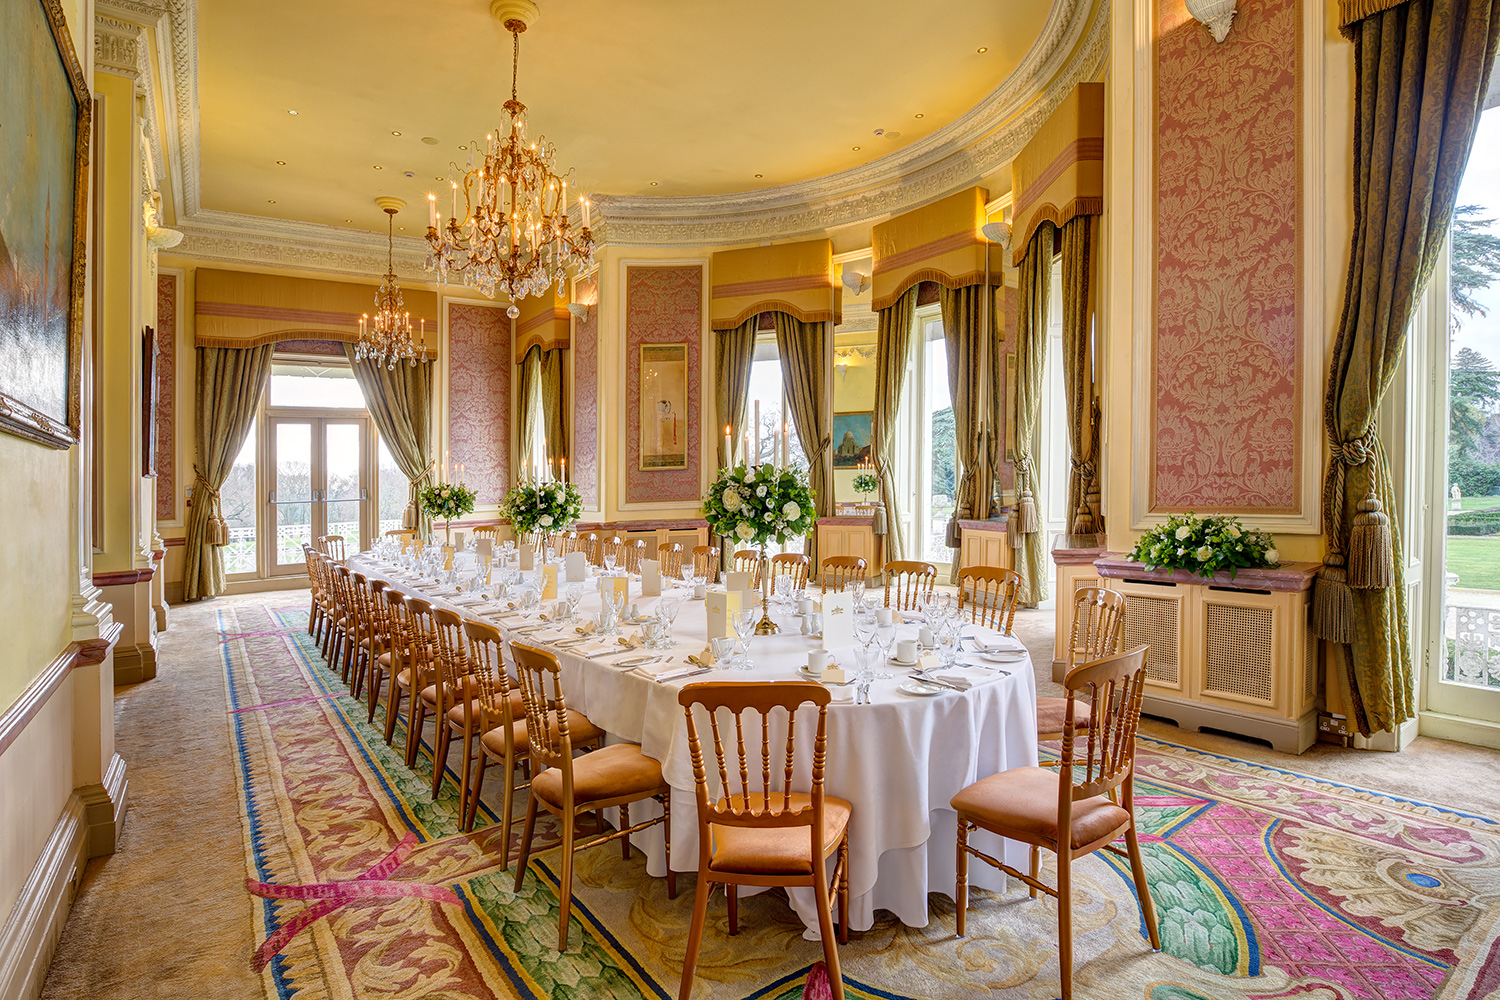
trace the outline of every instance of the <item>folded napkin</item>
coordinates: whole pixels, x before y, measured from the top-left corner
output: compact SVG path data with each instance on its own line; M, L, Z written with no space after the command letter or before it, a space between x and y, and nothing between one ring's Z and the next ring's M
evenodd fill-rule
M647 679L659 682L670 680L686 676L700 669L697 665L690 663L675 663L670 661L665 663L644 664L635 668L630 672Z
M1026 649L1023 643L1017 638L996 633L975 635L969 638L983 652L1020 652Z
M487 598L482 596L468 597L454 600L450 602L456 605L466 607L472 607L483 604L489 603Z
M997 671L981 671L965 670L961 673L950 670L944 673L934 673L930 675L935 679L963 690L966 690L994 682L1008 675Z

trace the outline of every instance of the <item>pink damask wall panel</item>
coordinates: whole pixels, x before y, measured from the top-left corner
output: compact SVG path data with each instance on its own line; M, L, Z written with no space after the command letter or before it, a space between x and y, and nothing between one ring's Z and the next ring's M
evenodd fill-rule
M1219 44L1185 12L1182 0L1158 0L1156 59L1156 241L1152 491L1152 510L1299 513L1301 454L1302 310L1300 124L1300 22L1298 0L1262 0L1241 6L1226 42Z
M478 504L495 504L509 488L509 461L511 426L511 322L502 308L459 304L449 304L449 457L454 466L461 462L466 466L465 482L476 490Z
M572 343L574 375L573 386L573 457L570 461L570 478L578 487L585 507L596 508L600 503L598 397L599 392L598 363L598 285L596 277L578 283L575 289L575 300L589 306L586 318L576 321Z
M176 519L175 416L175 376L177 341L176 332L176 311L178 276L169 274L158 274L156 340L157 356L157 416L156 469L156 518L163 521Z
M626 503L698 500L700 496L700 410L702 314L702 267L643 267L628 267L626 285L626 471ZM650 343L687 343L688 364L687 468L674 470L641 470L640 465L640 345Z

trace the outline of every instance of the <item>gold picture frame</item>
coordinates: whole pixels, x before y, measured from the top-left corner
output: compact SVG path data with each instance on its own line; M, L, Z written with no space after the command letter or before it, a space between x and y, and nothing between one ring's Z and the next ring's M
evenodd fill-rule
M17 124L0 135L0 160L6 172L10 208L0 212L0 407L0 430L61 450L78 443L80 431L83 309L86 275L86 229L93 102L59 0L31 0L0 6L0 63L8 66L7 87L0 89L0 120Z
M688 377L689 359L687 343L652 343L639 345L639 467L643 472L688 469Z

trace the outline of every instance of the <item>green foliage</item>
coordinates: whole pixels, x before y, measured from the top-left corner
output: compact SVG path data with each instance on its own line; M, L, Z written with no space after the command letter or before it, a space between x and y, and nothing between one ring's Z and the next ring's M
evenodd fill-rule
M1494 220L1475 217L1483 210L1482 206L1470 204L1456 207L1452 227L1452 250L1450 272L1450 293L1455 325L1461 322L1457 317L1460 312L1469 317L1487 315L1487 311L1474 297L1475 292L1488 288L1500 275L1500 236L1488 231Z
M511 522L515 531L524 533L568 531L582 514L581 494L572 482L521 482L507 494L502 503L502 512Z
M955 496L956 485L955 481L956 463L955 451L956 437L954 412L951 407L932 413L930 429L932 448L931 486L933 495Z
M815 520L815 499L804 469L797 467L779 468L766 464L751 468L742 463L737 467L720 471L718 479L711 485L701 510L710 527L715 533L755 547L767 545L773 539L784 545L789 537L805 536L811 533Z
M1271 536L1266 532L1244 528L1238 519L1221 516L1198 517L1190 513L1171 516L1166 523L1146 533L1128 555L1129 559L1145 564L1148 569L1165 568L1185 570L1209 578L1218 570L1229 569L1232 578L1239 568L1259 568L1278 565L1279 556Z
M874 473L862 472L855 475L852 482L854 492L861 494L873 494L879 489L879 479Z
M1457 485L1464 497L1486 497L1500 494L1500 463L1479 462L1465 456L1450 457L1449 478L1450 485Z
M469 513L474 509L476 498L475 491L461 484L439 483L424 487L419 491L418 500L422 510L430 518L450 521Z
M1471 456L1485 426L1487 415L1500 401L1500 374L1486 357L1466 346L1458 351L1450 364L1450 427L1449 432L1450 462Z
M1451 536L1488 536L1500 534L1500 510L1492 511L1466 511L1449 515L1447 522L1447 534Z

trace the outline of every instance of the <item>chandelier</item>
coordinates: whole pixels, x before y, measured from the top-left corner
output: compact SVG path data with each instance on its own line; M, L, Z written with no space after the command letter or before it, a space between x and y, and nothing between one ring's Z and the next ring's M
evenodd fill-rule
M393 264L393 218L404 204L399 199L382 197L376 201L388 215L388 267L376 296L376 306L374 316L361 315L358 345L355 352L356 359L368 359L393 371L403 359L412 366L428 360L425 350L425 320L422 321L422 343L420 347L414 343L409 311L403 310L404 303Z
M451 180L451 211L445 223L435 194L429 194L428 255L424 265L445 284L453 272L488 296L503 293L511 303L507 311L511 319L519 315L517 300L542 293L555 283L560 296L564 293L568 267L591 267L594 241L590 228L590 202L580 194L582 228L573 228L568 215L568 175L559 176L554 167L555 146L543 137L531 142L526 135L526 107L516 97L520 36L527 28L526 12L535 18L534 4L496 3L491 6L513 37L513 75L511 99L504 103L504 127L487 136L481 163L475 168L472 155L461 180ZM461 187L465 214L457 213Z

